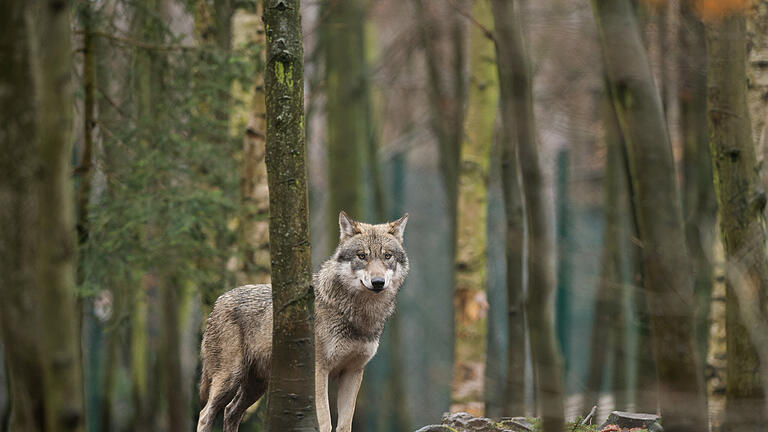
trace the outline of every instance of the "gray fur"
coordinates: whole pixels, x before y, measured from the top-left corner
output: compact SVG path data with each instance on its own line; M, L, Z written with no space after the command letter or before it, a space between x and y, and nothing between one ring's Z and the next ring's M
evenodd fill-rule
M328 377L340 377L338 432L350 430L354 402L364 366L375 353L386 320L394 311L396 295L408 272L409 264L402 242L407 215L395 222L373 225L354 221L342 212L339 217L340 242L333 255L312 278L315 289L315 337L318 416L321 432L329 432L331 428L326 386ZM203 364L200 391L202 409L197 428L198 432L211 432L216 415L224 406L224 432L233 432L237 430L245 410L264 394L268 382L272 342L272 305L270 285L246 285L231 290L218 298L209 317L201 347ZM371 280L374 276L386 278L385 288L379 292L372 291Z

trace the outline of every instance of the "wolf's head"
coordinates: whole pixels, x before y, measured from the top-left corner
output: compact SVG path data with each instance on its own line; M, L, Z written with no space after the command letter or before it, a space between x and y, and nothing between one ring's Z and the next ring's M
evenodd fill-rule
M337 276L342 278L347 286L375 293L379 293L394 290L394 294L406 277L409 267L408 259L403 246L403 234L408 218L408 214L393 222L375 225L354 221L343 211L339 214L340 238L339 244L332 259L337 262Z

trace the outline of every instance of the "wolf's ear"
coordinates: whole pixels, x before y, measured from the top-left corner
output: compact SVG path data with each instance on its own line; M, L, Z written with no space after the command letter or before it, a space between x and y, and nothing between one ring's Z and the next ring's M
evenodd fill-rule
M353 236L362 232L359 227L358 223L350 218L344 211L341 211L339 215L340 240Z
M409 216L407 212L406 214L399 219L395 221L389 223L390 228L389 229L389 233L395 236L400 243L404 242L403 241L403 235Z

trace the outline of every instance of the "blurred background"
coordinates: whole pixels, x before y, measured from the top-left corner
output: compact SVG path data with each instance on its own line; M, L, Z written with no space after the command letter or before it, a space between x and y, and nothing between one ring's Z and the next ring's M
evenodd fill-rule
M506 175L501 162L508 161L496 63L499 35L487 0L304 0L301 5L305 66L304 83L313 266L316 270L337 246L339 210L365 222L383 222L410 213L404 240L412 268L376 355L367 367L356 413L356 431L405 431L438 421L443 412L459 410L490 416L541 415L529 332L510 334L508 291L512 278L526 294L530 252L521 245L513 276L508 276L510 225L526 231L521 194L517 192L518 207L510 206L503 181L525 182L527 173ZM77 0L72 7L73 80L75 92L73 151L78 236L77 283L87 427L90 431L168 430L169 416L180 414L184 430L193 430L198 415L199 345L206 318L218 295L241 284L269 282L268 195L264 157L265 128L263 86L265 40L260 2L249 0ZM612 409L657 412L657 382L637 226L628 164L606 80L598 23L589 0L511 0L531 72L535 146L540 174L541 212L532 217L552 235L545 236L553 294L544 301L555 313L526 310L524 330L532 316L548 320L562 361L563 404L568 421L586 415L594 404L602 420ZM695 294L687 299L713 431L723 422L726 388L726 321L725 254L717 227L718 213L705 115L707 67L704 20L737 14L746 19L748 104L757 161L764 157L768 79L768 5L767 1L632 1L632 9L661 102L678 183ZM0 366L0 417L4 429L10 414L7 368ZM252 407L240 431L261 431L262 410ZM517 378L508 379L510 352L518 354ZM520 153L521 171L532 161ZM455 296L455 285L470 293Z

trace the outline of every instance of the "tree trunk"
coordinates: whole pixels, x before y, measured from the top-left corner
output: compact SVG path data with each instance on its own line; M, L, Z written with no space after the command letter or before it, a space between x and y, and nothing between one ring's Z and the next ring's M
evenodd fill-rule
M408 430L410 426L410 420L407 403L407 397L405 397L407 375L404 357L404 341L402 329L402 317L398 314L394 314L389 321L390 350L388 359L392 376L388 378L388 393L391 400L391 407L394 411L394 420L392 424L394 430ZM388 213L393 220L404 213L401 205L404 201L405 183L405 153L397 153L392 158L392 200L393 204Z
M270 217L269 221L272 280L273 320L273 345L267 409L267 431L318 431L315 403L314 297L312 282L309 231L309 210L307 188L306 153L304 136L303 55L299 0L265 0L264 19L267 42L267 57L265 81L267 122L266 163L268 176Z
M588 412L593 405L598 405L600 394L604 386L603 377L605 369L608 365L609 355L613 353L624 353L622 348L624 324L621 265L621 204L620 199L624 181L621 136L609 96L607 95L603 110L604 141L606 146L605 175L603 180L604 196L604 215L603 244L600 276L596 293L590 348L590 356L585 394L581 412ZM619 378L619 363L624 361L623 355L615 355L613 367L614 377ZM624 409L618 402L616 382L611 382L609 387L613 391L616 409Z
M629 196L630 240L631 284L632 288L631 295L636 321L637 336L636 351L637 360L635 364L636 382L634 392L634 399L635 411L643 413L657 413L659 400L658 393L659 389L657 369L651 336L651 322L648 301L649 293L645 292L643 261L639 230L638 216L635 193L633 189L626 143L622 142L622 160L625 179L624 183Z
M182 379L180 319L179 312L184 302L182 279L174 275L166 275L164 279L165 286L159 287L162 291L162 315L163 347L162 351L163 367L163 375L165 387L167 410L167 431L185 431L190 430L189 392L184 390L190 387Z
M606 160L606 181L615 183L616 186L606 184L608 194L616 196L611 197L605 196L608 214L606 224L615 226L606 228L604 234L617 237L616 245L607 245L606 249L614 251L605 259L614 261L604 263L614 268L612 276L610 269L605 269L609 279L613 279L611 296L613 302L611 332L611 344L609 353L612 357L612 373L611 390L614 400L614 409L626 410L628 406L629 394L627 360L627 347L626 332L628 317L626 305L627 283L622 263L623 257L622 252L623 240L628 240L625 232L629 197L623 150L623 143L619 126L609 95L605 94L604 99L605 137L607 149Z
M521 30L522 19L518 4L508 4L509 9L506 18L514 27L507 42L508 46L500 46L499 52L505 52L508 57L505 61L511 68L509 76L510 82L504 83L514 96L513 101L514 125L518 147L528 231L528 293L527 310L529 314L529 326L534 368L538 370L537 388L543 431L563 431L564 425L563 379L562 360L557 345L553 317L554 275L553 237L548 221L544 190L544 179L542 174L537 146L536 129L533 106L532 81L530 66Z
M569 331L571 326L569 308L570 303L571 275L570 227L571 223L568 180L569 176L570 153L567 148L559 151L556 157L555 192L556 207L555 248L557 258L555 300L555 326L558 345L563 355L563 375L568 377Z
M461 169L459 175L457 226L457 247L455 251L455 272L456 284L454 294L455 323L454 334L454 363L452 389L451 411L466 411L476 415L483 414L483 389L486 348L487 304L486 287L487 186L491 147L498 102L498 77L494 65L495 54L492 40L479 28L473 27L470 33L470 82L465 129L467 133L461 147ZM492 28L492 16L489 0L473 1L472 16L486 28Z
M765 261L766 251L762 212L766 203L766 194L755 169L757 165L747 105L746 47L745 18L739 14L732 14L707 24L708 84L708 114L711 152L721 221L720 225L727 263L726 308L727 348L728 353L725 428L730 431L756 431L764 427L768 419L764 389L760 377L760 360L749 334L755 327L740 303L748 302L750 307L757 305L763 314L768 286L768 268Z
M328 133L327 137L328 155L328 231L330 249L335 249L338 237L338 213L344 209L352 218L364 218L363 198L365 181L364 171L369 128L367 114L368 85L364 39L365 3L357 0L337 0L327 4L323 19L326 81Z
M261 49L259 59L259 64L254 81L254 87L245 130L243 153L243 173L241 181L241 203L242 207L241 228L242 273L237 283L270 283L269 262L269 194L265 161L266 111L264 93L264 78L265 50ZM253 42L262 46L265 42L261 17L263 8L260 1L257 13L240 18L233 27L234 46Z
M707 357L710 322L709 317L713 283L713 271L710 257L713 253L713 245L717 206L713 186L712 168L706 119L706 43L703 23L695 16L690 4L686 2L681 2L680 52L686 54L679 57L679 101L683 144L683 176L684 180L683 201L686 235L686 240L694 272L694 288L696 299L696 334L699 357L703 365Z
M152 383L150 355L148 339L149 291L154 279L153 274L144 274L137 286L133 287L130 302L131 341L130 350L130 365L133 407L132 428L136 431L149 430L154 420L153 416L154 406L149 402L153 396L149 390ZM157 114L152 99L158 76L153 73L157 68L157 53L141 48L135 48L135 86L133 90L136 98L136 110L138 121L144 128L149 128ZM141 6L136 6L135 28L134 32L137 39L156 43L160 38L160 31L153 12L157 11L157 0L143 0ZM146 138L150 134L145 134L139 141L140 151L149 152L152 144ZM144 228L143 243L157 230L157 225L149 224Z
M83 29L83 80L84 102L83 127L83 144L80 154L80 161L76 171L78 175L77 204L77 221L78 243L83 246L88 236L88 202L90 197L91 181L91 163L94 138L94 130L96 123L95 117L96 113L95 94L95 47L92 33L94 24L93 12L90 4L80 5L80 10ZM78 274L78 285L84 280L81 270Z
M645 288L649 297L649 310L652 326L652 342L657 359L661 404L665 429L673 431L703 431L708 429L707 413L702 374L695 345L695 332L692 306L694 302L693 282L685 244L683 222L673 156L660 99L652 78L649 63L641 42L630 0L593 0L592 5L599 29L605 63L614 105L627 149L643 258Z
M768 100L768 0L754 0L752 4L752 11L747 16L747 75L748 81L747 98L752 128L752 137L758 153L758 161L765 163L765 159L768 155L768 130L766 123L768 112L766 108ZM763 185L768 184L768 168L762 168Z
M3 126L0 130L0 150L4 156L0 160L0 285L3 299L0 303L0 329L2 333L4 356L8 379L11 410L9 427L15 431L42 431L45 427L41 368L37 335L40 331L36 308L40 299L36 284L35 237L38 228L34 216L38 210L34 186L37 160L34 144L37 138L35 92L31 77L32 61L29 49L32 29L25 22L29 7L27 0L7 1L0 17L0 62L4 65L0 70L0 87L7 90L0 93L0 114Z
M428 81L428 93L431 110L431 126L439 147L439 165L448 204L450 247L449 253L453 256L456 246L456 224L459 182L460 152L464 128L464 106L466 99L465 72L466 65L465 56L466 31L464 22L465 18L454 12L450 13L452 18L448 24L433 16L434 0L414 0L421 44L424 51ZM448 45L452 48L451 55L440 56L439 43L442 39L449 39ZM463 9L465 1L457 0L455 6ZM446 38L445 33L451 37Z
M499 137L501 150L502 185L506 223L506 254L507 329L508 350L506 360L506 369L503 399L503 410L505 415L523 415L525 411L525 365L526 361L525 338L525 297L523 281L523 266L525 234L523 200L520 184L514 109L516 101L514 84L515 60L505 53L506 48L515 42L515 18L511 4L506 0L491 0L496 40L496 49L500 94L501 126Z
M72 61L71 35L68 2L49 1L30 8L28 22L32 29L32 73L37 105L36 122L37 135L36 146L37 156L35 186L37 200L35 260L36 283L38 287L41 325L40 351L42 362L46 429L52 431L78 431L84 429L84 413L79 332L75 296L76 241L71 174L71 133L74 96L70 77Z

